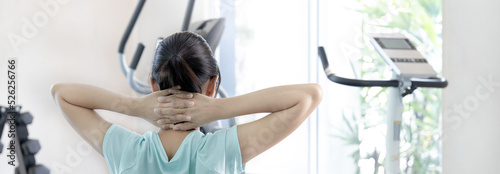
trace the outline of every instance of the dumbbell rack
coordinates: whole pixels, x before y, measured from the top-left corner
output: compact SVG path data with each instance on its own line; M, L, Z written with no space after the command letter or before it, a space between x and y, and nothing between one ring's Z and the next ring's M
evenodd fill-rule
M28 132L27 125L32 123L34 117L28 112L21 113L21 106L17 106L13 108L7 108L0 105L0 140L2 136L4 127L8 120L14 120L15 128L15 138L13 139L15 142L15 152L16 158L15 160L19 163L15 170L15 174L49 174L50 170L46 167L40 164L36 165L36 161L34 156L39 151L41 147L39 141L32 139L28 139ZM2 153L3 148L3 144L0 142L0 153ZM10 123L8 129L12 123ZM10 145L6 146L9 147Z

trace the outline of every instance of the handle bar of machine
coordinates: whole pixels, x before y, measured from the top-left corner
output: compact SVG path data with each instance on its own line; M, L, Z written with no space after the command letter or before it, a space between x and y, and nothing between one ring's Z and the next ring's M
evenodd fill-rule
M322 63L323 68L329 80L333 81L333 82L345 85L359 87L399 87L403 85L403 82L396 80L372 80L354 79L342 77L336 75L331 71L327 57L324 49L321 45L318 49L318 54ZM445 78L440 77L438 78L423 79L421 78L411 78L410 80L412 88L420 87L437 88L442 88L446 87L448 83Z

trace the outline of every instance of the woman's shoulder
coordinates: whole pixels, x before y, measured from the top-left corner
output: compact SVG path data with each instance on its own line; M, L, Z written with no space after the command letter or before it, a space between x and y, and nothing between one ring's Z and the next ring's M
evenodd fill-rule
M215 151L223 151L229 146L238 146L239 149L239 147L236 126L226 129L219 130L212 133L210 133L204 134L200 132L201 135L193 138L197 140L199 145L197 150L200 152L208 152L212 153Z
M241 165L241 155L239 143L237 135L237 125L228 129L220 130L213 133L209 133L203 136L198 147L197 152L197 163L201 163L204 167L213 171L217 171L223 173L240 173L244 170L244 166Z

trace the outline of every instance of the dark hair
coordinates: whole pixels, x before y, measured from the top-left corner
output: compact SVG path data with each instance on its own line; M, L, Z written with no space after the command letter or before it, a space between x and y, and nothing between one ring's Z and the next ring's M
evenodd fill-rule
M158 45L152 67L152 75L161 90L170 88L177 85L181 85L181 91L200 93L202 92L201 86L208 80L218 75L220 80L220 73L216 60L214 58L210 47L203 37L193 32L178 32L166 38ZM216 91L216 96L221 82L218 80Z

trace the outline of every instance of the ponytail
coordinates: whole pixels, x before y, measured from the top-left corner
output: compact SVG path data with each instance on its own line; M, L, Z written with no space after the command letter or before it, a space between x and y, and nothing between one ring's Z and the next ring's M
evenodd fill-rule
M183 91L199 93L202 92L201 87L206 81L218 75L220 76L220 72L211 50L205 40L200 36L191 32L179 32L164 39L157 48L153 64L152 77L155 79L161 90L170 88L177 85L180 85ZM220 79L217 84L216 91L217 93L220 83Z

